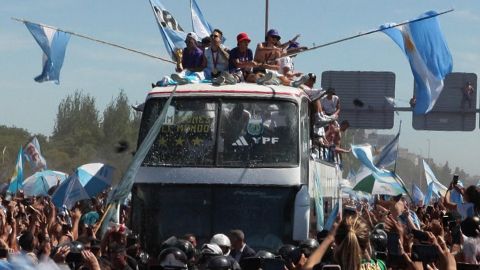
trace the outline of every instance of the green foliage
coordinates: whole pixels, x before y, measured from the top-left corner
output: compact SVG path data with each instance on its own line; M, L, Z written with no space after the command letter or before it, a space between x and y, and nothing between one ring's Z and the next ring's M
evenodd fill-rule
M46 159L48 168L65 172L70 174L79 166L87 163L100 162L111 165L116 168L115 180L118 180L126 169L132 157L132 153L136 148L137 135L140 123L141 114L136 113L132 114L127 96L123 90L110 103L104 110L102 119L96 106L95 98L80 91L66 97L59 105L53 133L49 138L41 134L34 135L25 130L13 127L0 126L0 156L5 146L5 155L0 158L0 181L7 182L13 172L19 147L24 145L34 136L38 138L43 155ZM125 152L118 154L115 147L120 140L128 143L129 149ZM31 173L28 164L24 164L24 177L28 177Z

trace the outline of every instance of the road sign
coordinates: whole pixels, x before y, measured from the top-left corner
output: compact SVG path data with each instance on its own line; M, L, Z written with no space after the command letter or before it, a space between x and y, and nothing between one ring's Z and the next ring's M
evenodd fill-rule
M355 71L324 71L322 75L321 85L323 89L327 89L332 86L340 99L340 121L348 120L351 127L355 128L374 129L389 129L393 128L394 122L394 115L393 106L387 102L386 97L395 97L395 74L391 72Z
M415 130L450 131L473 131L476 125L477 75L473 73L460 73L456 72L447 75L444 81L444 88L431 112L425 115L416 115L412 114L413 119L412 124ZM470 81L471 85L467 86Z

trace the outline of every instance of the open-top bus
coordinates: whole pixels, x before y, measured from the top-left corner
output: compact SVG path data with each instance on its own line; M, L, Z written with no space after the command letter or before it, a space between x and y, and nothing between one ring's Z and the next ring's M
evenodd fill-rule
M152 254L157 254L161 242L172 235L180 236L186 233L194 233L201 242L206 242L214 233L227 232L232 229L242 229L248 238L249 245L258 248L274 250L282 244L306 239L315 223L313 206L314 174L318 174L324 197L334 196L333 186L341 174L334 164L311 159L309 105L308 97L301 89L282 86L265 86L241 83L236 85L213 86L209 84L191 84L178 86L160 133L138 172L132 192L132 228L141 235L147 250ZM160 113L174 86L153 88L146 98L139 135L139 145Z

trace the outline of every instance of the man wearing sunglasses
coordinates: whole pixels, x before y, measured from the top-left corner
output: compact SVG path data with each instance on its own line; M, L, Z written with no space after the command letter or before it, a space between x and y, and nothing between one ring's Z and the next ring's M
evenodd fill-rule
M214 29L211 35L211 45L205 49L204 57L205 57L207 65L206 69L204 71L206 79L211 79L219 77L224 72L228 73L229 57L229 51L222 43L223 35L222 31L218 29Z

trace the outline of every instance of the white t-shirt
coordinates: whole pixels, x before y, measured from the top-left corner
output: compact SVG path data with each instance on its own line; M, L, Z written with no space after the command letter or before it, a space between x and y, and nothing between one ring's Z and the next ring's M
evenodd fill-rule
M479 264L480 262L480 237L475 238L463 236L464 243L463 244L463 252L465 257L465 261L468 263L475 264Z
M278 58L279 66L279 73L283 75L284 73L284 67L290 68L288 69L291 71L295 70L294 69L293 62L291 57L285 56L287 57L283 57L279 59Z
M335 95L332 95L332 99L331 100L327 98L327 96L322 97L321 99L321 103L322 107L326 114L332 114L336 111L337 105L339 101L339 97Z

